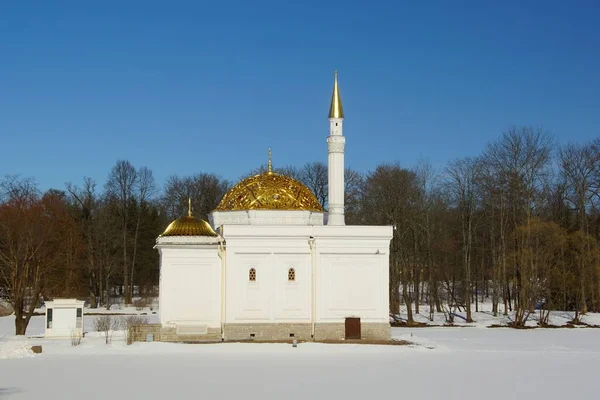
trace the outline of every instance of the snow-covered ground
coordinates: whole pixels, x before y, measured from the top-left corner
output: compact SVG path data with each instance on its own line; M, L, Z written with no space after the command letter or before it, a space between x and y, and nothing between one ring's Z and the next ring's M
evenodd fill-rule
M472 323L466 323L466 314L464 310L456 311L453 324L458 326L471 327L486 328L493 325L500 326L508 326L514 319L514 312L508 312L508 316L503 314L504 307L501 304L497 317L493 316L491 303L484 303L479 305L479 312L475 312L475 306L472 307ZM413 318L416 322L426 324L430 326L442 326L447 325L445 313L434 313L433 321L429 321L429 305L420 305L419 313L415 313L413 304ZM573 320L574 316L574 312L570 311L551 311L549 320L549 324L555 326L567 326L569 322ZM600 313L589 313L580 316L581 322L588 325L600 326ZM537 327L540 315L538 310L529 316L526 325L529 327ZM397 316L400 321L407 321L407 310L405 306L401 306L400 312Z
M55 398L68 399L145 399L186 398L360 399L371 398L452 399L561 399L575 397L579 399L595 399L600 397L600 388L595 380L600 362L600 329L546 329L524 330L474 328L393 328L393 337L414 342L413 346L334 345L302 343L295 348L288 344L211 344L197 345L162 343L136 343L128 347L119 334L115 334L112 344L106 345L97 333L88 334L78 347L72 347L69 341L38 338L18 338L14 336L14 316L0 318L0 353L13 359L0 359L0 398L23 399ZM28 336L43 334L43 316L32 318ZM33 344L42 344L43 354L32 355L27 348ZM92 331L94 316L85 318L85 331ZM148 315L152 323L156 315Z

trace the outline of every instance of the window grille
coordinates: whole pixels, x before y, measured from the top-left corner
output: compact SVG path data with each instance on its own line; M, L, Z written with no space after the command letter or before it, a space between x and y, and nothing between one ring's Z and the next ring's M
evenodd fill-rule
M82 310L81 308L77 308L76 315L76 328L82 328Z

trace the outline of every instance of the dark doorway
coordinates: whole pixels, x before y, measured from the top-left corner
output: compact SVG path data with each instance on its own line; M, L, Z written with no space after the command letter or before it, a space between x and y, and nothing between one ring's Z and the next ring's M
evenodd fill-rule
M360 318L351 317L345 319L345 339L361 339L361 325Z

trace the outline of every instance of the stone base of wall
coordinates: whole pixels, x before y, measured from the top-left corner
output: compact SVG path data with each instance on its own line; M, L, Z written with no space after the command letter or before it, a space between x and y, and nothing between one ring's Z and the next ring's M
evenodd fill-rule
M129 334L133 342L145 342L148 338L148 334L152 334L152 341L175 342L217 342L221 341L221 328L208 328L208 329L206 334L178 335L175 328L163 327L159 324L143 324L145 325L131 326Z
M345 323L315 323L315 335L314 339L318 341L337 340L341 340L345 339Z
M345 339L345 323L315 323L315 334L314 341L325 341L332 340L336 341ZM377 341L382 340L391 340L391 327L389 323L361 323L361 339Z
M162 324L141 324L143 325L131 326L129 329L129 338L134 342L146 342L148 334L152 334L152 341L161 341L161 337L160 335L162 328Z
M161 331L161 341L166 342L218 342L222 340L221 332L221 328L208 328L206 334L177 334L176 328L171 328L163 327Z
M258 323L256 324L225 324L225 341L248 340L266 341L283 340L290 340L294 339L305 341L311 340L311 323Z
M361 326L361 338L368 340L391 340L391 327L389 323L362 323Z
M315 336L311 338L311 323L257 323L255 324L225 324L225 341L236 341L245 340L268 341L290 340L294 338L301 341L337 341L345 339L345 323L315 323ZM221 328L208 328L207 334L185 335L178 335L175 328L163 327L159 324L145 324L129 328L132 341L145 342L149 333L153 335L152 341L177 342L221 342ZM371 341L391 340L391 328L389 323L361 323L361 339Z

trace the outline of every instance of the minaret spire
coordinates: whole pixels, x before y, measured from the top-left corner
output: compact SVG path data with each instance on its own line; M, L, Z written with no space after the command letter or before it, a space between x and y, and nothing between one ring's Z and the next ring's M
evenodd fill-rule
M334 84L331 103L329 114L329 118L344 118L344 113L342 105L341 98L339 91L338 82L338 72L336 69L334 72Z
M342 128L344 116L338 84L338 73L336 69L334 76L334 84L331 104L329 113L330 129L330 134L327 139L328 149L328 214L327 225L345 225L344 206L344 161L345 141Z
M272 152L270 147L268 150L268 168L267 166L268 171L266 171L270 174L272 174Z
M188 197L188 216L191 217L192 217L192 212L191 197Z

